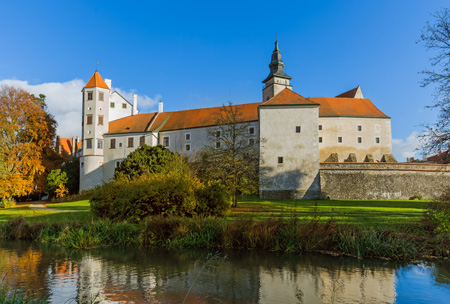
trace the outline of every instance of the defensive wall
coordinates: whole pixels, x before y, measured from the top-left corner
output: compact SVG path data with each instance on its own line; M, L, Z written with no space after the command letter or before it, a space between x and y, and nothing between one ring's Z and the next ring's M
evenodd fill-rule
M415 196L421 196L426 199L432 199L442 194L443 190L450 187L450 165L414 163L320 163L320 179L322 198L339 199L409 199Z

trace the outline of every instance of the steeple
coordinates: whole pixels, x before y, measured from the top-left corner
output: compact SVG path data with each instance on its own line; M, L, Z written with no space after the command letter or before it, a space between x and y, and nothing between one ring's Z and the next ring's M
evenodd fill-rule
M282 59L281 52L278 46L278 41L276 40L274 49L271 57L271 61L269 65L270 71L269 75L263 81L265 87L263 90L263 102L273 97L284 89L287 88L292 90L292 86L289 84L289 80L293 78L289 76L283 71L285 65Z
M98 71L96 70L84 87L85 88L90 88L97 87L106 89L110 89L107 85L103 79L100 75Z

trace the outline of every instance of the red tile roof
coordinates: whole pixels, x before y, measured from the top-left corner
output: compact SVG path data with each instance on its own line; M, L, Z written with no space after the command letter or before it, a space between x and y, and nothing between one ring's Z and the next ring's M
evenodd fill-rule
M72 138L59 138L59 144L61 148L61 154L64 155L72 155L72 150L74 154L75 153L75 149L73 149L72 142ZM80 138L76 144L77 150L81 150L81 140Z
M277 95L265 103L255 103L236 105L232 107L237 107L241 115L242 122L258 121L258 106L263 105L320 105L319 110L319 117L363 117L390 118L373 105L369 99L340 98L332 97L319 97L305 98L289 89L285 89ZM216 124L216 113L223 107L216 107L212 108L206 108L171 112L139 114L134 116L130 116L110 122L109 125L109 134L152 131L152 132L176 130L212 126Z
M427 161L430 161L436 163L442 164L446 164L450 163L450 156L449 151L445 151L443 152L432 156L427 158Z
M109 123L109 130L107 134L130 133L138 133L145 132L149 126L154 117L155 117L156 113L146 113L142 114L138 114L133 116L129 116L119 119L113 121Z
M337 96L335 97L351 98L355 98L355 97L358 87L357 87L353 89L352 89Z
M110 89L106 84L98 72L96 70L84 87L85 88L89 88L98 87L108 89Z
M341 98L333 97L313 97L309 99L320 104L319 111L319 117L336 117L340 116L347 117L365 117L386 118L390 118L382 112L368 99Z
M318 105L317 103L310 100L296 93L291 90L286 88L282 91L267 101L262 103L261 106L286 105Z

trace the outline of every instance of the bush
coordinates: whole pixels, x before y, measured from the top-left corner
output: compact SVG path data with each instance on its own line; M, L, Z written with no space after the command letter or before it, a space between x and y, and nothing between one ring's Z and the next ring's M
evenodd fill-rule
M15 200L12 198L2 198L0 201L0 209L6 209L14 207L16 204Z
M450 233L450 189L447 189L438 199L434 201L429 203L427 210L425 214L425 218L426 222L431 222L433 228L437 231L445 232Z
M54 196L57 189L60 188L60 185L65 185L68 181L67 173L61 170L62 169L57 169L51 171L48 176L45 183L45 188L48 192L49 193L49 197L53 197Z
M229 212L232 204L231 196L224 185L223 185L218 181L207 182L209 183L200 187L196 192L196 196L198 201L198 205L196 209L196 213L201 216L215 216L222 217L226 216Z
M194 215L196 206L198 205L195 195L196 190L201 186L200 182L194 177L188 174L182 175L172 172L167 173L153 174L147 174L129 182L125 180L118 180L104 185L96 189L91 199L91 210L97 217L106 218L116 221L121 221L126 220L132 222L137 222L151 215L158 215L167 216L171 215L182 216L190 216Z

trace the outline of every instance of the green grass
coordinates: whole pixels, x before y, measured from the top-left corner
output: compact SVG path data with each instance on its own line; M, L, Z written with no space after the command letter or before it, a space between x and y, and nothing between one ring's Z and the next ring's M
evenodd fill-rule
M92 216L91 212L81 212L73 211L75 212L65 211L45 211L35 210L28 208L29 204L17 206L9 209L0 209L0 223L8 221L8 220L22 216L30 223L43 222L51 223L66 222L73 222L77 221L84 222L90 220Z
M74 210L90 210L90 204L88 199L84 200L82 200L70 202L56 203L46 203L45 205L49 208L63 209Z
M234 219L251 216L257 219L264 219L276 217L289 217L294 216L300 219L309 220L314 218L324 222L333 219L338 223L344 223L355 224L374 227L379 226L413 225L422 219L423 213L427 207L428 201L407 200L320 200L292 200L288 201L278 200L260 200L254 196L246 197L242 198L238 204L238 208L233 209L229 219Z

